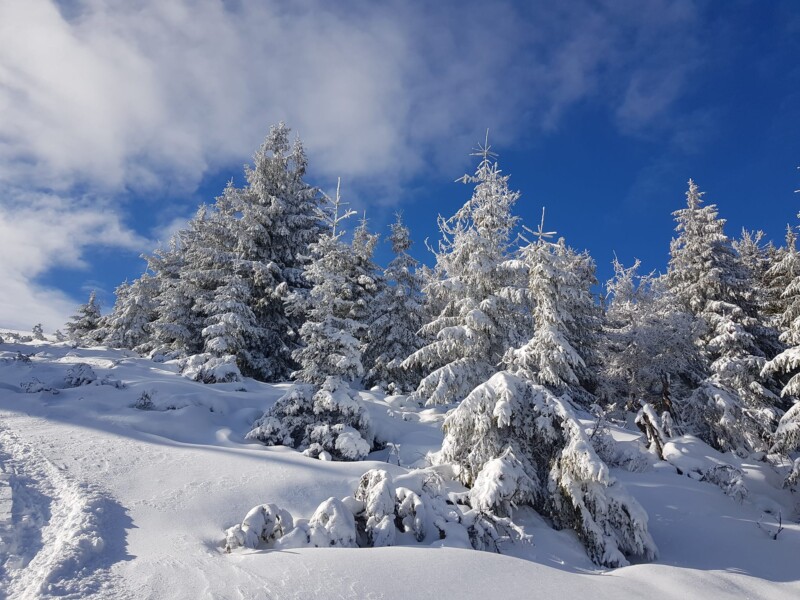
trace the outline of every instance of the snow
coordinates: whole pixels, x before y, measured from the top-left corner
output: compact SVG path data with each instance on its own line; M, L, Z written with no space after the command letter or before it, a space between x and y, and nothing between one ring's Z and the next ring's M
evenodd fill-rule
M791 598L800 596L796 559L800 546L796 499L782 485L783 475L758 455L743 458L717 452L690 435L672 439L664 445L665 462L656 460L637 473L613 467L610 472L649 515L649 530L660 550L657 560L608 571L592 564L574 532L556 530L529 508L516 509L514 518L533 543L503 543L503 554L466 549L470 540L431 541L431 533L419 530L434 519L417 492L431 472L408 470L427 465L426 455L441 448L444 408L421 409L404 397L361 391L357 395L370 414L377 440L391 444L360 462L321 461L284 447L269 447L244 438L256 420L290 389L289 384L267 385L251 379L208 385L182 377L176 361L157 363L121 350L71 348L66 344L34 341L0 344L0 598L157 598L162 599L233 598L521 598L544 597L638 598L647 595L662 598ZM345 547L358 537L352 518L356 493L364 473L376 469L361 501L370 505L378 539L391 490L398 500L405 532L395 536L394 546L366 549ZM741 499L729 496L717 485L688 475L726 464L740 472L749 495ZM280 514L281 535L271 548L226 550L226 531L236 526L269 538L274 532ZM622 453L643 452L643 440L636 430L609 428ZM66 372L78 364L89 365L96 381L70 388ZM55 391L23 392L20 383L35 379ZM292 547L292 537L310 537L326 548ZM145 391L151 399L151 411L133 408ZM447 465L434 467L444 480L451 478ZM784 529L772 540L780 514Z

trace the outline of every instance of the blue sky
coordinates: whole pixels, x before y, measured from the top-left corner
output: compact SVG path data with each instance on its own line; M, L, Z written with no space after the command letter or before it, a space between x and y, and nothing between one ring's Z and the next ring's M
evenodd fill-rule
M800 6L797 2L576 1L572 2L301 2L193 1L8 0L0 5L0 278L0 325L27 328L39 321L52 331L94 287L109 307L117 284L140 274L145 264L137 257L184 223L200 202L213 200L229 179L242 183L242 168L273 123L283 119L303 138L310 157L309 182L331 191L341 175L344 195L383 233L395 210L402 210L417 241L416 256L430 262L421 240L437 238L436 214L449 216L469 197L470 188L453 181L475 167L470 152L490 128L490 141L513 185L523 193L516 212L532 227L546 205L547 223L576 248L588 248L598 264L599 279L607 279L614 251L627 264L638 256L646 269L664 269L673 227L671 212L682 206L688 177L694 178L727 220L730 236L746 225L781 243L786 223L797 224L800 151Z

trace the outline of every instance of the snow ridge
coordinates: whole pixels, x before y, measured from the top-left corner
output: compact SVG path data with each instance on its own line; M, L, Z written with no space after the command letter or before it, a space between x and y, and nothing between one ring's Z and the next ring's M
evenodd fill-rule
M104 569L109 557L104 555L105 541L102 534L112 501L88 484L77 482L33 447L22 441L8 429L0 426L0 575L0 595L13 600L54 597L65 598L82 598L95 594L107 597L112 581ZM114 598L120 597L115 589Z

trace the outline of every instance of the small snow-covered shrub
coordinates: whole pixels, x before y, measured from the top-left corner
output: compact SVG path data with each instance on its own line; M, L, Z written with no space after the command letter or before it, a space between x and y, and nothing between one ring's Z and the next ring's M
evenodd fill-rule
M406 540L430 544L439 544L499 552L504 543L512 541L528 541L528 537L510 520L464 503L468 495L448 493L443 478L436 471L428 469L413 471L399 478L396 485L390 474L383 470L373 469L363 475L353 496L339 500L331 497L319 506L310 520L297 519L292 522L290 516L276 517L285 513L272 504L259 505L248 512L244 521L226 530L225 547L228 552L238 547L282 549L304 547L377 547L393 545L406 536Z
M628 564L626 555L654 559L658 551L648 531L646 512L609 473L608 467L597 455L582 426L569 407L567 398L557 398L546 388L507 372L500 372L478 387L456 408L449 413L444 422L445 440L437 461L457 465L459 479L474 490L474 502L501 515L518 503L528 504L544 515L550 517L558 528L572 528L577 532L593 562L614 568Z
M776 429L772 437L772 446L769 452L786 455L795 451L800 450L800 402L797 402L786 412L780 420Z
M20 386L23 392L28 393L48 392L54 395L60 394L58 390L41 382L38 378L32 376L32 378L21 383Z
M800 481L800 458L798 458L793 461L793 463L789 473L784 481L784 487L790 488L794 488Z
M777 417L775 409L767 406L757 408L743 403L739 396L725 386L714 376L702 382L688 399L683 407L684 421L690 431L695 431L702 440L721 452L733 451L742 458L754 451L766 451L769 447L769 434Z
M359 524L366 537L366 546L389 546L395 543L395 490L390 475L384 470L373 469L364 474L354 495L356 500L363 502L364 507Z
M113 387L117 389L124 389L128 386L122 381L117 379L113 379L110 375L106 375L100 382L100 385L105 385Z
M743 480L743 474L740 470L728 465L718 465L704 471L701 480L717 485L725 494L741 502L746 498L749 492Z
M181 362L181 372L184 377L207 384L224 383L240 381L242 376L236 363L236 357L232 355L226 355L219 357L207 353L190 356Z
M264 504L255 507L248 512L241 524L237 524L226 531L226 551L230 552L233 548L242 547L254 549L263 543L270 543L288 533L293 529L294 525L291 514L273 504Z
M86 363L76 363L69 368L65 376L64 381L65 387L70 388L78 387L91 384L97 380L97 376L93 369Z
M149 390L145 390L131 407L141 410L155 410L156 408L153 399L154 392Z
M366 457L372 446L374 437L369 416L352 389L338 378L328 378L318 391L312 384L296 384L269 410L255 423L245 438L258 440L268 445L283 445L293 447L317 457L326 451L334 460L360 460Z

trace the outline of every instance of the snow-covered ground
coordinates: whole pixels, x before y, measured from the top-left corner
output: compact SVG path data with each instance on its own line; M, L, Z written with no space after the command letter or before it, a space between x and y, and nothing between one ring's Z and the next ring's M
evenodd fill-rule
M655 462L641 472L613 471L649 513L649 528L661 554L657 561L608 571L592 565L574 533L555 530L528 508L514 516L532 538L532 544L507 544L503 555L452 547L412 545L373 549L224 550L225 529L241 521L251 507L271 501L298 517L309 517L325 498L351 496L361 475L370 468L383 468L396 477L425 462L426 454L440 447L443 410L419 409L396 398L363 392L379 437L394 443L365 462L341 463L312 459L282 447L269 448L243 438L252 424L289 387L249 381L205 386L180 376L172 363L158 364L128 352L98 348L82 349L46 342L10 343L0 344L0 597L131 598L501 598L573 597L602 598L800 598L800 535L796 499L780 486L780 477L767 462L722 456L690 436L672 441L664 450L669 462ZM711 465L726 463L742 470L749 494L742 500L696 478ZM93 383L65 389L65 376L78 376L77 362L89 365L98 378ZM616 439L634 448L638 431L613 430ZM784 528L773 540L779 514Z

